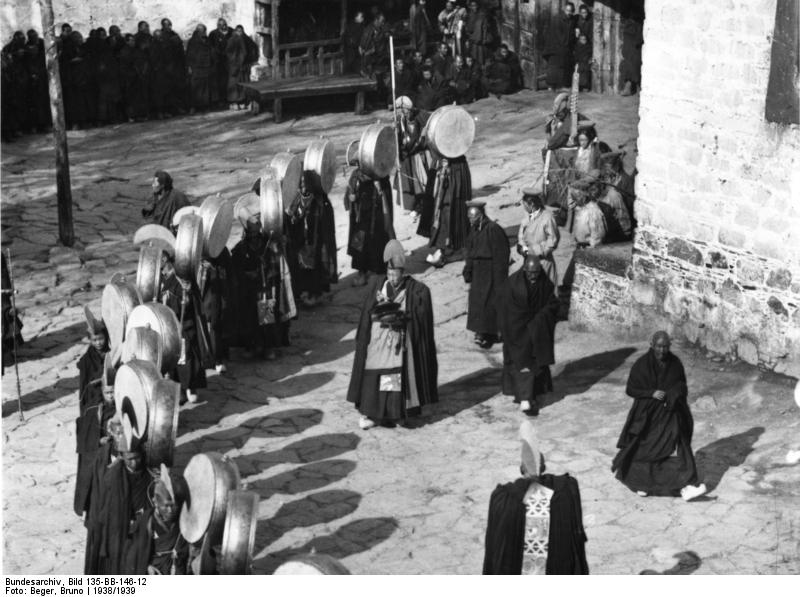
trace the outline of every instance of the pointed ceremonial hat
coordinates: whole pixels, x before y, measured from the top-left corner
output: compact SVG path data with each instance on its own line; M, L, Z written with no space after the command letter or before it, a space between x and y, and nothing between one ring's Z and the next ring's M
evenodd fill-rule
M388 242L385 247L383 257L385 263L389 263L393 268L405 268L406 258L404 249L401 243L398 240L394 239Z

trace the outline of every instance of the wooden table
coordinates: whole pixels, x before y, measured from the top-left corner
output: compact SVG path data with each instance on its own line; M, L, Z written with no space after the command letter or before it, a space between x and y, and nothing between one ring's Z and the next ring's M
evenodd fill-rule
M355 114L363 114L365 107L365 91L375 90L377 86L375 80L355 75L326 75L275 80L271 79L256 82L240 83L243 88L252 113L257 115L260 111L262 103L268 100L272 100L274 118L275 122L282 122L282 99L292 98L344 94L355 93Z

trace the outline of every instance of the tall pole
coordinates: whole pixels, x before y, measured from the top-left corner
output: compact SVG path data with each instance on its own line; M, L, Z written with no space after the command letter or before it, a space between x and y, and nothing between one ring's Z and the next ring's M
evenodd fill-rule
M396 95L395 66L393 36L390 35L389 39L390 53L390 64L392 95L392 106L394 117L395 136L397 152L396 162L398 191L398 196L396 201L397 205L402 205L403 197L403 183L402 178L403 174L401 169L400 160L400 152L399 135L397 114Z
M44 38L49 87L50 102L53 125L53 133L56 157L56 179L58 214L59 238L63 245L71 247L75 242L72 213L72 202L67 141L65 121L55 33L54 15L52 0L39 0Z

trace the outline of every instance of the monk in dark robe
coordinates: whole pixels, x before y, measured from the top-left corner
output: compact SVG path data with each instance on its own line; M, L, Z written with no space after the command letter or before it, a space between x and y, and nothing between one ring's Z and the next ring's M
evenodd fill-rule
M205 365L214 361L208 353L208 345L204 340L208 338L206 323L197 290L191 281L183 280L176 275L171 256L162 253L161 288L159 292L159 300L173 311L180 322L182 333L182 354L172 378L180 382L182 392L184 392L188 401L193 403L198 401L197 390L206 387L207 383L205 369Z
M352 258L352 267L358 272L354 286L366 286L368 273L384 274L386 269L382 254L388 241L395 238L393 222L392 192L388 177L375 181L357 166L350 176L344 198L344 205L349 214L348 253Z
M214 53L215 75L211 83L211 100L212 104L226 104L228 72L226 51L227 43L233 33L233 29L229 28L225 19L219 18L217 24L217 28L212 31L209 35L209 39Z
M79 415L76 421L76 451L78 455L78 464L74 502L74 512L81 517L88 508L90 483L96 453L100 447L100 441L104 434L107 421L113 417L116 409L113 401L105 401L101 382L104 371L105 356L108 350L108 338L106 328L102 320L96 320L86 307L87 328L90 344L85 353L78 362L79 376Z
M534 428L530 421L523 421L520 431L522 446L521 471L522 477L513 482L498 486L491 494L485 540L484 575L585 575L589 573L585 552L586 535L582 524L582 507L578 481L568 474L557 475L545 474L544 456L539 451Z
M288 242L296 252L296 267L292 274L295 287L295 294L305 307L314 307L321 299L323 293L330 291L330 285L338 281L337 251L333 208L326 194L314 188L307 171L301 178L300 191L288 209L289 222L287 228Z
M417 232L420 236L428 236L431 252L425 260L437 267L443 267L446 262L458 260L460 253L465 246L469 226L466 203L472 199L471 175L466 156L455 158L438 158L428 176L428 187Z
M565 5L565 12L552 19L550 26L546 33L544 43L543 56L547 62L546 82L548 87L551 91L562 87L569 87L571 82L573 58L572 53L575 37L574 6L571 2Z
M617 444L619 451L612 463L612 470L620 481L641 496L679 496L688 501L705 493L707 489L704 483L697 485L698 477L691 442L693 431L693 419L687 402L688 388L683 366L679 358L670 352L670 338L666 332L660 331L654 334L649 351L633 364L625 392L634 400Z
M91 476L88 482L86 515L84 521L84 525L87 530L87 534L84 569L84 574L100 574L100 550L103 531L100 516L104 502L104 477L110 466L120 458L120 451L125 445L122 424L116 417L109 420L106 425L106 436L101 438L99 448L95 453L91 465Z
M153 192L153 206L149 209L146 208L142 210L142 215L152 223L159 224L175 234L177 230L173 223L174 214L181 208L190 204L185 194L173 188L173 181L171 177L167 172L160 170L155 173L152 184Z
M230 320L231 300L230 284L232 275L232 259L230 251L225 247L216 258L203 258L201 265L201 272L198 287L202 301L202 310L208 325L212 351L214 356L216 369L220 374L226 370L225 361L229 358L228 344L231 324Z
M171 472L162 464L160 477L154 482L153 506L145 511L144 515L138 517L131 531L131 540L126 551L126 568L129 574L183 575L187 574L187 563L189 555L189 544L180 532L179 521L180 511L189 493L185 481L181 475Z
M111 464L103 477L103 502L98 518L101 531L98 567L98 574L132 574L133 570L128 570L126 564L126 555L130 542L130 528L149 507L148 491L152 478L143 465L143 455L140 448L122 451L121 459Z
M554 293L554 285L544 273L539 257L528 253L521 269L509 276L499 293L496 305L499 331L503 338L504 367L503 372L503 394L514 396L514 402L520 404L520 410L530 416L538 416L539 408L537 397L552 390L552 380L549 365L554 364L554 335L559 306L559 302Z
M396 128L398 136L400 167L398 175L402 177L402 205L405 210L419 212L422 208L423 197L426 190L428 175L428 168L424 137L422 133L427 119L426 115L415 108L410 97L401 96L396 99L397 115ZM400 188L396 179L394 188Z
M232 254L232 270L236 288L237 306L235 310L235 327L239 341L258 357L270 360L277 359L277 348L287 344L289 322L296 314L290 288L285 288L284 275L287 265L283 256L285 250L281 239L267 239L261 232L261 225L257 216L245 222L245 236L234 248Z
M247 45L244 38L244 34L235 29L233 34L228 40L225 49L227 80L226 96L230 109L237 109L241 107L245 100L245 96L244 89L238 84L249 80L249 74L246 69L247 53Z
M163 45L162 63L166 86L164 92L165 108L168 113L173 115L185 112L186 88L187 73L186 68L186 60L183 42L180 37L172 28L172 23L167 17L161 20L160 40Z
M507 279L510 253L507 235L501 226L487 217L485 213L485 201L472 201L467 204L470 230L467 240L466 261L463 272L464 281L469 285L467 329L475 333L475 343L482 348L490 348L498 339L498 329L496 303L498 292Z
M387 276L378 276L368 288L356 336L356 349L347 400L353 403L362 415L359 424L362 429L368 429L378 424L392 426L408 417L420 414L423 405L438 402L438 372L431 295L428 287L405 273L405 252L398 240L390 240L385 249L384 260L387 264Z
M207 109L211 101L211 87L215 84L214 61L215 57L214 50L206 33L206 26L199 23L187 45L186 60L190 80L191 96L191 114L198 110L203 111Z

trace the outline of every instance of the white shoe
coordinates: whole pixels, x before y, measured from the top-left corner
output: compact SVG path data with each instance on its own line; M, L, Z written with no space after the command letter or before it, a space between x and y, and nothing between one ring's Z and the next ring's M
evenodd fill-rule
M531 405L529 401L525 400L524 400L520 402L520 411L525 411L530 409Z
M227 370L226 365L221 363L216 365L215 369L217 373L221 374L226 372Z
M791 450L787 453L786 458L786 462L792 465L797 464L800 460L800 449L798 450Z
M688 485L681 490L681 497L687 502L700 496L707 492L706 484L702 483L697 486Z
M375 426L376 424L374 421L365 416L362 416L359 421L359 426L362 430L366 430L371 428Z
M647 497L648 494L646 492L639 490L637 490L636 493L638 496L643 497Z
M187 389L186 393L187 399L190 403L195 403L198 401L198 397L197 393L191 392L191 391Z

